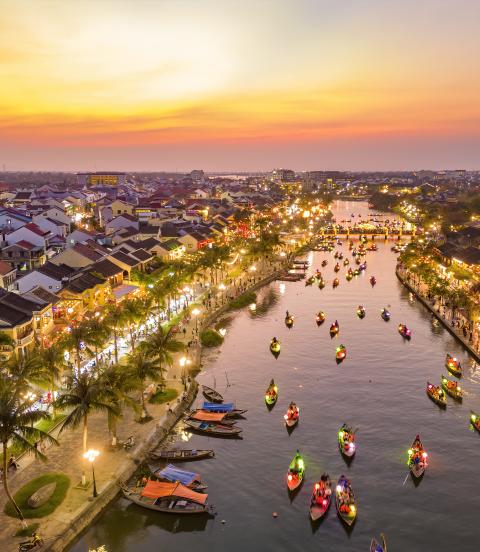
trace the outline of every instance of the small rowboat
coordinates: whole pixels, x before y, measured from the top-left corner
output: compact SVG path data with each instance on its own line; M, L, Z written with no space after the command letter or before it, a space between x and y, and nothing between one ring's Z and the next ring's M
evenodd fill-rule
M434 385L427 381L426 392L430 399L434 402L439 406L446 409L447 404L445 392L441 388Z
M406 325L402 324L399 324L398 326L398 330L401 336L405 339L410 340L411 338L411 333L410 329L408 329Z
M333 337L338 334L339 330L339 325L337 321L330 326L330 333L331 337Z
M322 268L323 267L327 266L328 263L327 260L323 260L321 264Z
M383 534L380 535L381 540L381 544L377 542L375 538L372 538L370 546L370 552L387 552L387 546L385 538Z
M316 279L315 276L312 276L308 278L305 283L305 286L310 286L314 283Z
M451 355L447 353L445 363L447 370L457 377L460 378L462 375L462 368L460 363L456 357L452 357Z
M207 386L203 385L202 386L202 391L205 397L210 401L216 403L222 403L224 399L222 395L215 390Z
M382 308L381 312L381 316L384 321L389 321L391 316L390 312L385 308Z
M214 436L233 437L238 437L243 430L235 426L198 421L188 419L184 421L184 425L188 428L197 432Z
M332 491L331 486L331 481L329 475L324 473L319 481L315 483L311 498L310 509L310 516L312 521L316 521L324 516L331 504L331 495Z
M266 391L265 396L265 401L268 407L269 406L273 406L276 402L278 398L278 390L277 386L274 381L274 379L271 379L269 386Z
M357 511L355 497L349 480L343 475L341 475L336 486L336 506L338 514L342 520L350 527L356 519Z
M338 432L338 442L339 448L341 453L348 458L352 458L355 454L356 450L355 437L355 433L352 428L343 423Z
M226 418L235 418L242 417L247 411L247 409L236 409L234 403L226 403L220 404L203 401L202 410L214 413L223 413Z
M226 426L234 425L237 422L233 420L226 420L226 412L219 413L208 411L201 409L197 409L187 413L189 419L192 420L203 422L220 423Z
M342 343L336 350L336 359L337 363L339 363L343 361L346 357L347 352L346 348Z
M284 419L287 427L290 428L294 427L298 422L299 420L299 409L294 402L291 402L288 409L286 414L284 415Z
M364 307L360 305L359 305L356 312L358 317L361 319L362 319L365 317L366 313L366 311Z
M168 481L173 483L178 482L191 489L198 492L206 490L208 486L202 482L199 474L180 469L169 463L164 469L151 469L153 475L162 481Z
M149 457L154 460L160 460L180 462L202 460L200 459L214 458L214 451L210 449L192 449L190 450L170 450L158 451L150 452Z
M463 392L461 388L456 381L450 380L442 374L441 380L441 384L444 391L453 398L458 401L462 401L463 397Z
M346 276L346 280L349 281L351 281L353 278L353 273L351 272L347 272Z
M476 429L480 434L480 416L471 411L470 417L470 421L474 429Z
M149 480L144 487L122 487L122 491L125 497L132 502L142 507L164 513L175 514L199 514L207 512L207 508L206 501L209 495L195 492L178 482L172 483L160 482Z
M285 318L285 324L289 329L293 327L294 323L294 319L293 315L287 315Z
M270 345L270 350L274 357L277 359L280 353L281 345L280 347L280 342L274 338L271 342Z
M338 278L335 278L332 283L332 287L335 288L340 284L338 283L340 283Z
M334 272L338 272L340 271L340 267L339 263L335 263L337 264L334 267Z
M316 322L318 326L319 326L325 322L326 316L324 311L320 311L316 316Z
M347 257L343 262L344 267L345 266L348 266L349 265L349 261Z
M289 491L291 492L297 489L301 484L303 482L305 469L304 461L298 450L295 455L290 464L289 469L287 473L287 486Z
M371 276L370 281L371 286L374 287L376 284L376 278L373 276Z
M320 278L318 285L319 289L323 289L325 286L325 282L323 278L321 280Z
M422 477L428 465L427 461L428 455L424 448L419 436L417 435L408 451L408 464L410 471L415 478L419 478Z

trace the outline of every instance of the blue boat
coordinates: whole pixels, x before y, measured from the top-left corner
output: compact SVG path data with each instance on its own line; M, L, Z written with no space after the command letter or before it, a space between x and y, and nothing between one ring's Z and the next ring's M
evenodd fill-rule
M180 469L170 463L164 468L153 471L153 474L160 480L172 482L179 482L183 485L197 491L205 490L208 486L201 482L201 478L199 474Z
M234 403L228 403L218 404L204 401L202 409L209 412L217 413L221 413L225 414L227 418L240 417L248 411L246 410L236 409Z

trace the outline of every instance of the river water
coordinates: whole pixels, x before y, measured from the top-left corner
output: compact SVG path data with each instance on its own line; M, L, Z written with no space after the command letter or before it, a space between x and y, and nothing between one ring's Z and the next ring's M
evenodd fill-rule
M322 290L299 283L273 283L260 293L255 314L246 308L231 319L223 347L205 355L199 383L214 386L240 408L248 408L247 419L238 422L243 429L243 440L226 440L186 434L180 426L172 444L185 448L214 448L216 458L182 466L199 472L208 485L209 503L214 505L218 515L180 518L143 510L120 497L74 545L70 552L85 552L104 543L109 552L168 550L172 552L194 549L198 552L260 550L361 552L369 550L371 536L384 532L391 552L450 551L474 552L480 549L479 496L480 436L469 427L469 409L480 410L480 370L444 327L435 327L427 310L410 296L394 275L396 256L390 249L392 242L378 241L379 251L367 254L367 272L348 283L344 278L346 268L341 266L339 288L332 289L334 253L310 252L311 272L318 266L330 283ZM313 484L326 470L334 483L342 473L349 477L357 497L358 517L352 529L347 531L337 517L334 504L320 525L311 525L308 507ZM439 383L447 351L459 357L465 368L462 386L466 394L461 405L449 398L446 411L441 411L425 394L426 380ZM426 476L415 486L406 466L407 450L418 432L430 457ZM297 448L306 460L306 478L300 491L291 499L286 488L285 473ZM357 428L357 454L348 467L337 450L337 431L344 421ZM338 222L354 213L369 214L367 204L336 202L332 208ZM282 419L291 399L300 407L300 423L289 436ZM270 412L264 404L264 393L272 376L279 386L279 401ZM348 349L347 359L338 366L335 361L335 347L342 342ZM397 332L397 323L405 323L412 329L412 340L406 343ZM283 346L277 361L269 351L269 343L274 334ZM328 329L335 318L340 322L340 335L331 340ZM295 315L295 325L290 331L284 325L285 310ZM315 322L315 312L325 310L328 320L319 328ZM389 323L381 320L380 309L387 305L393 316ZM361 321L355 313L358 303L366 307L366 317ZM368 281L372 274L378 279L373 289ZM350 258L346 242L340 249ZM321 260L328 259L328 266L321 269Z

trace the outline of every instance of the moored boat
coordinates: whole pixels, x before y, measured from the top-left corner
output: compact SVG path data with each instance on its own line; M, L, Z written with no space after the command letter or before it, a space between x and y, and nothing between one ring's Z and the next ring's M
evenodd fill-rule
M198 493L186 487L178 482L174 483L160 482L149 480L144 487L122 487L123 495L129 500L138 505L148 509L164 513L175 514L199 514L204 513L208 510L206 503L208 494Z
M316 521L324 516L330 507L332 490L331 487L331 481L328 474L324 473L321 477L319 481L315 483L312 494L310 504L310 516L312 521Z
M441 387L436 386L427 381L426 392L430 399L434 402L439 406L446 409L447 404L446 397L445 393Z
M318 326L319 326L324 323L325 319L326 319L326 315L324 311L319 311L316 316L316 322Z
M268 407L269 406L273 406L276 402L278 398L278 388L274 381L274 379L272 378L268 387L265 394L265 401Z
M416 478L422 477L428 465L427 461L428 455L424 448L419 436L418 434L414 440L408 452L408 459L407 463L411 473Z
M221 423L225 425L232 425L236 422L232 420L226 420L226 413L224 412L220 413L216 412L211 412L206 410L200 409L196 409L188 414L189 418L190 419L204 422Z
M195 431L201 433L216 436L233 437L237 437L242 433L242 429L234 426L214 423L210 422L205 422L188 419L184 421L184 425L188 428Z
M281 347L280 346L280 342L274 337L271 342L270 345L270 350L274 357L276 358L279 356Z
M299 419L299 409L295 403L291 402L285 415L284 414L284 418L287 428L291 428L297 424Z
M183 470L169 463L165 468L161 469L152 470L153 475L161 481L167 481L173 483L178 482L187 487L196 491L204 491L209 487L201 481L201 476L197 473Z
M167 450L153 451L149 453L149 457L154 460L160 460L180 462L191 461L195 461L214 457L214 451L210 449L183 449L181 450Z
M290 464L287 474L287 484L288 490L292 492L298 488L301 484L303 482L305 470L305 466L303 458L297 449L297 451L295 455Z
M457 377L461 377L462 375L462 369L461 365L459 361L456 357L452 357L451 355L447 353L446 355L445 364L447 370Z
M350 527L356 519L357 511L355 496L349 480L343 475L341 475L337 483L335 497L336 495L336 505L338 514L343 521Z
M342 344L336 348L336 359L337 363L339 363L343 361L346 357L347 351L346 347Z
M442 374L441 380L441 384L444 391L453 398L459 401L463 400L463 392L461 388L456 381L451 380L446 377Z
M340 451L343 455L349 458L354 457L356 450L355 433L351 427L344 423L338 431L338 443Z
M387 546L385 538L383 534L380 535L381 543L377 542L377 541L374 536L371 541L370 548L370 552L387 552Z
M220 404L208 402L204 401L202 405L202 409L209 412L221 413L225 414L225 417L228 418L242 417L247 411L247 409L241 409L235 408L235 403L224 403Z
M222 403L224 399L222 395L216 391L216 390L204 385L202 385L202 391L204 396L210 401L216 403Z

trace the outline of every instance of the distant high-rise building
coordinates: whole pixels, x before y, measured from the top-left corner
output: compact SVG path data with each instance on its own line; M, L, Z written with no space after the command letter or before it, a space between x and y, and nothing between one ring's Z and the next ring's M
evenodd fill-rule
M295 181L296 178L295 171L288 169L284 169L278 168L280 169L274 169L272 172L272 179L277 182L291 182Z

